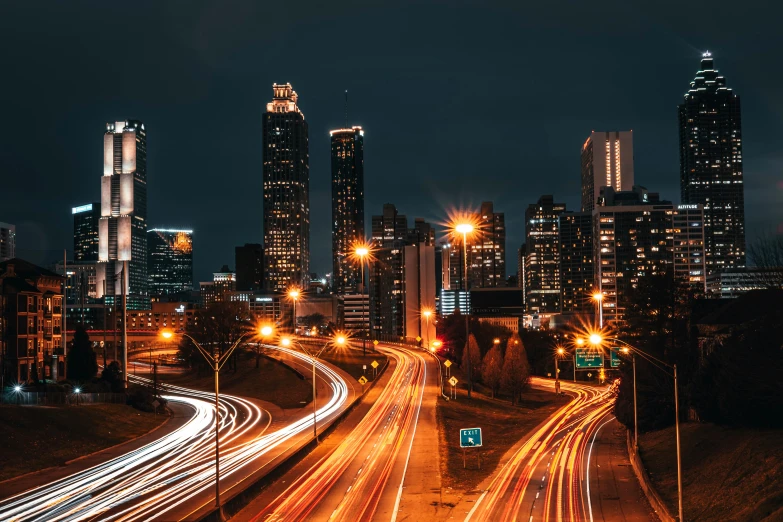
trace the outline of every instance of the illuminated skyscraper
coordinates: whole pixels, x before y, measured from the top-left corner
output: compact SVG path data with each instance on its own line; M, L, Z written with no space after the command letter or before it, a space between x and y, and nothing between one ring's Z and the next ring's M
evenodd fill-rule
M582 200L582 211L592 212L596 205L596 201L600 194L600 188L607 185L616 191L631 191L634 184L633 137L632 131L597 132L593 131L583 145L581 156Z
M525 304L528 313L551 314L560 313L560 272L559 216L566 211L566 205L562 203L555 203L552 195L540 196L537 203L529 205L525 213L526 246L525 265Z
M505 229L504 212L494 212L493 202L483 202L478 216L479 224L479 232L468 240L468 262L469 290L479 288L504 287L506 283L505 272ZM457 244L454 253L462 255L461 244ZM465 286L462 282L460 286Z
M700 68L685 95L683 103L679 106L681 202L687 205L701 204L704 208L705 251L707 275L725 268L741 267L745 265L744 197L740 96L727 87L725 79L714 67L712 55L708 52L703 55Z
M124 261L128 261L128 272L125 276L128 295L128 309L143 309L149 306L147 283L147 242L146 131L143 122L132 120L107 123L104 138L104 167L101 182L101 215L99 223L98 262L96 273L96 290L98 298L104 296L104 282L107 296L120 296L122 292L121 275Z
M354 293L359 289L360 268L350 257L354 244L364 240L364 183L363 140L364 132L361 127L355 126L349 129L330 130L331 140L332 229L333 279L334 292L339 295Z
M268 104L262 119L263 160L263 216L264 250L266 272L265 283L267 289L281 291L292 285L306 288L309 284L309 162L308 125L298 105L298 97L290 84L273 84L273 101Z
M150 295L169 295L193 289L193 265L192 230L170 229L150 229L148 233L148 255L149 287Z
M72 212L74 223L74 261L78 263L83 262L97 262L98 258L99 230L99 223L101 215L101 203L92 203L72 208Z
M595 313L596 306L590 297L595 286L593 264L593 233L592 214L588 212L565 212L559 216L560 300L562 314L585 314L590 315Z

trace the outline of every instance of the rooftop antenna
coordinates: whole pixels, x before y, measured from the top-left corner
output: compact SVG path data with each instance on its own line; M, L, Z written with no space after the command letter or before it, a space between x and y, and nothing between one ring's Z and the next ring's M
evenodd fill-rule
M346 88L345 93L345 127L347 130L348 126L348 91Z

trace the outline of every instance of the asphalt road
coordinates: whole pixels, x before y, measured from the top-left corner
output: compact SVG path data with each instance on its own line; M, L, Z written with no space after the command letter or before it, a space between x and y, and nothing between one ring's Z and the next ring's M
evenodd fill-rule
M130 452L55 481L0 500L0 520L107 520L116 521L192 519L209 510L214 501L214 394L167 385L167 399L192 408L194 413L190 420L173 432ZM274 460L283 457L298 445L308 442L312 436L312 414L310 408L303 408L299 414L273 425L270 413L253 401L233 396L221 395L219 418L221 440L221 496L230 494L231 490ZM342 374L329 365L319 362L317 366L319 403L318 424L324 427L343 411L355 391ZM310 367L309 359L295 351L279 348L283 356L301 366L300 371Z
M530 521L631 521L636 522L657 520L637 483L618 439L619 427L611 413L614 397L607 387L597 387L561 381L563 391L576 396L573 401L556 412L519 445L513 449L511 455L482 486L483 492L476 500L464 521ZM552 389L555 383L550 380L533 378L533 385Z

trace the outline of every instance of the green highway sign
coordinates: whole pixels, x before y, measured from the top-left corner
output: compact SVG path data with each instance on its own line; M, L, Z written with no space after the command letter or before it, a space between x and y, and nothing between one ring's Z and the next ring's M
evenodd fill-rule
M602 368L604 365L603 355L600 350L585 348L577 348L575 353L576 361L576 366L578 369L595 368Z
M483 445L481 428L472 428L468 429L460 429L460 447L480 447Z
M610 359L610 363L612 368L616 368L620 366L620 360L619 356L620 348L618 347L611 347L610 350L611 355Z

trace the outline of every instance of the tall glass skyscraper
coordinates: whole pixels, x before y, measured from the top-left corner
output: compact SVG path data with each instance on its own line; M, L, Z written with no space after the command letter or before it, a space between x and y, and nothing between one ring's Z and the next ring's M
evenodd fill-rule
M71 208L74 222L74 261L78 263L81 262L96 262L98 258L99 230L99 223L101 216L101 203L91 203Z
M156 229L148 230L148 255L149 287L150 295L168 295L193 289L193 265L192 230L172 229Z
M740 96L727 87L725 79L714 67L712 54L707 52L702 55L701 65L679 109L681 202L686 205L704 205L704 225L706 269L708 275L724 268L741 267L745 265L745 240L744 195Z
M550 194L539 197L537 203L529 205L525 213L526 246L525 267L525 305L528 313L551 314L561 312L559 218L566 210L565 203L556 203Z
M339 295L355 293L359 290L360 268L350 257L354 243L364 241L364 179L363 144L364 132L362 127L355 126L349 129L330 130L331 140L332 229L333 281L334 292Z
M290 84L273 84L273 101L267 104L267 109L262 118L263 164L263 223L265 264L266 268L265 285L268 290L282 291L292 285L307 288L309 284L309 158L308 125L298 105L298 97Z
M98 262L96 269L96 290L98 298L104 297L104 289L108 296L120 296L122 292L121 276L124 261L128 261L128 272L125 276L127 287L129 309L146 309L150 305L147 284L147 238L146 131L143 122L132 120L107 123L104 138L104 167L101 182L101 215L99 223Z

